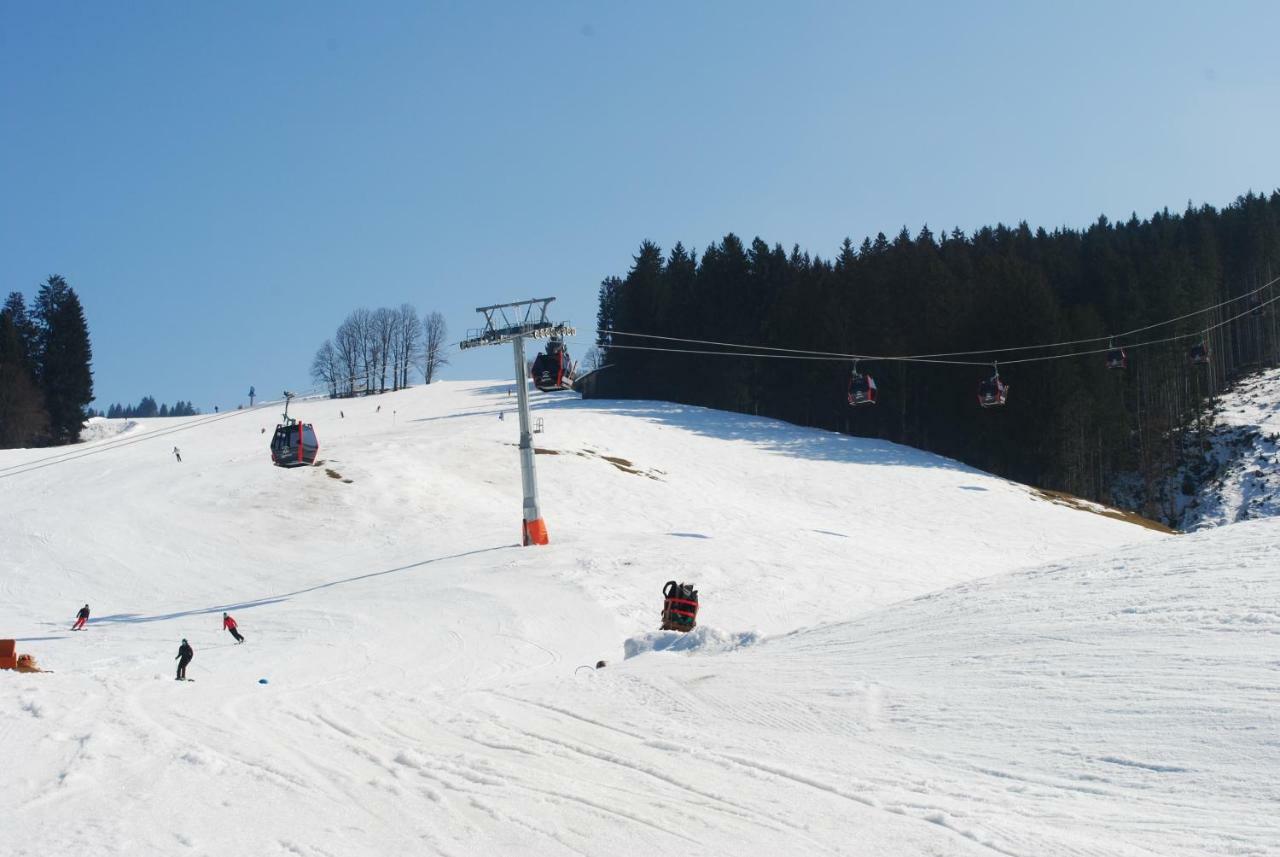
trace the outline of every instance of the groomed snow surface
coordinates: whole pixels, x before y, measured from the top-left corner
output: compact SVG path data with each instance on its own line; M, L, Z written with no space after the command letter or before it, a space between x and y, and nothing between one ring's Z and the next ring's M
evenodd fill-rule
M287 471L270 466L267 447L277 408L104 427L75 449L0 452L0 636L13 636L53 674L0 674L0 855L718 855L1255 855L1280 853L1280 526L1270 519L1175 537L1043 500L1028 489L912 449L685 406L539 396L538 469L551 546L520 548L516 424L509 384L446 383L363 400L298 402L291 411L317 425L323 465ZM699 585L702 631L685 642L656 634L663 582L675 578ZM188 684L173 681L174 655L183 636L196 648ZM224 609L240 620L242 647L219 629ZM85 632L67 630L83 602L94 612Z

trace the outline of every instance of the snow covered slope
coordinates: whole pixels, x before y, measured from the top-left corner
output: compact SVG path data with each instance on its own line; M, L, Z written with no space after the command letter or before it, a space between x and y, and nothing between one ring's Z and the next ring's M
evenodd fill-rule
M1272 369L1242 380L1221 396L1213 413L1207 448L1203 452L1198 481L1204 482L1183 513L1182 529L1191 530L1265 517L1280 516L1280 369Z
M1267 523L1179 539L1049 502L1027 489L915 450L735 415L657 403L540 398L539 480L553 545L518 548L519 483L509 385L453 383L351 402L305 402L294 409L318 428L323 466L287 471L270 467L266 445L275 414L255 411L185 420L146 421L52 459L48 450L0 452L0 636L16 636L54 675L0 674L0 855L121 854L645 854L695 845L702 853L1031 854L1261 853L1278 846L1277 823L1255 811L1274 796L1274 703L1280 657L1276 586L1266 566L1278 532ZM623 642L655 628L663 581L694 580L702 591L703 649L623 657ZM190 684L171 680L179 638L195 645ZM222 611L233 612L249 642L237 647L219 630ZM88 600L95 613L85 633L67 632L74 611Z

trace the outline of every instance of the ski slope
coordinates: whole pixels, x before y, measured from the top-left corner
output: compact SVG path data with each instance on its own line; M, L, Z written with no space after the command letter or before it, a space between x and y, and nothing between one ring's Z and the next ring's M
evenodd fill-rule
M519 548L519 482L510 384L457 382L354 401L295 403L294 412L317 425L323 465L289 471L270 467L267 446L275 409L100 427L75 451L0 451L0 636L15 636L53 675L0 674L0 855L127 854L385 855L741 853L1035 855L1261 854L1277 850L1275 704L1280 677L1280 605L1273 563L1280 530L1269 520L1179 538L1050 502L1028 489L916 450L753 418L661 403L538 397L540 490L552 545ZM701 631L678 651L653 651L663 581L695 580L702 594ZM196 648L190 683L173 682L173 657L183 636ZM237 618L248 643L235 647L219 626L224 609ZM68 632L75 610L87 600L94 612L86 632Z

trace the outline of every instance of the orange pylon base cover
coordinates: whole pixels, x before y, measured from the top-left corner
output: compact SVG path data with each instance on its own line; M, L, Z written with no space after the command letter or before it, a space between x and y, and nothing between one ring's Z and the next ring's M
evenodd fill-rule
M532 521L523 521L523 542L524 546L535 545L545 545L549 544L549 539L546 526L544 520L540 518Z

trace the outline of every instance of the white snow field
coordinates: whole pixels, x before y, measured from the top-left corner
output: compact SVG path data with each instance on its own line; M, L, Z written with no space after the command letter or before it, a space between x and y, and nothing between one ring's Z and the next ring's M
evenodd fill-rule
M1043 500L1033 491L921 451L748 417L660 403L538 397L540 489L552 545L518 548L520 489L511 385L453 382L360 400L295 402L294 412L317 425L323 465L286 471L270 466L267 445L277 408L96 429L95 440L70 449L0 452L0 637L14 637L53 674L0 674L0 855L608 855L1179 855L1280 853L1280 521L1258 521L1177 537ZM656 630L664 581L696 581L702 595L699 632L675 646ZM180 638L195 646L189 684L172 680ZM237 647L219 627L224 609L237 618L248 642ZM85 601L94 613L84 633L67 630Z

